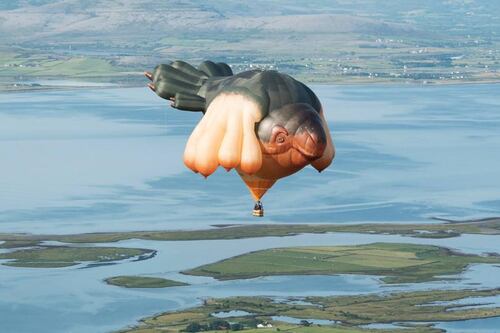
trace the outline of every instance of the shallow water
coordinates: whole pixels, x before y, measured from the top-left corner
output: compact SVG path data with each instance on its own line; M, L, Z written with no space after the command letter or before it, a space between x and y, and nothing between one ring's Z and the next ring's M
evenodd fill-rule
M287 323L296 324L300 324L303 319L296 318L287 316L274 316L273 315L272 320L285 322ZM320 319L307 319L308 322L315 325L332 325L337 323L336 321Z
M434 327L445 329L447 333L496 333L500 331L500 317L495 317L491 318L479 319L451 322L437 323Z
M500 294L495 296L479 297L468 297L463 299L452 301L440 301L431 303L428 305L439 305L450 306L450 305L454 306L461 305L458 307L454 307L449 309L449 311L453 311L469 309L474 308L489 308L500 307Z
M362 325L359 327L370 329L401 329L402 327L395 324L389 323L371 323L373 324Z
M219 318L227 318L243 316L247 316L252 315L252 313L244 311L238 310L234 310L230 311L227 311L212 313L212 316Z
M0 232L71 233L102 231L201 228L217 223L314 222L330 223L427 221L432 216L467 218L500 215L500 176L495 166L500 163L500 155L492 153L500 146L498 85L465 85L443 87L345 86L315 86L325 107L337 148L335 165L319 175L312 167L279 182L264 198L267 217L258 220L250 216L252 205L249 194L237 175L220 170L206 181L184 168L181 158L185 142L200 116L194 113L174 111L144 88L128 88L0 94ZM159 312L198 305L201 298L259 294L279 297L317 295L336 295L443 288L498 288L499 267L492 265L473 265L458 279L417 284L383 285L377 277L349 275L329 276L278 276L235 281L216 281L210 278L181 275L179 271L249 251L281 246L361 244L379 241L436 244L471 253L499 252L499 236L466 235L449 239L420 239L386 235L324 234L235 240L179 242L125 241L109 245L158 249L158 255L150 260L89 268L28 269L0 266L0 309L2 330L21 332L104 332L133 324L139 318ZM189 282L192 286L150 290L128 289L105 285L103 279L124 274L158 276ZM494 332L491 320L473 321L487 332Z

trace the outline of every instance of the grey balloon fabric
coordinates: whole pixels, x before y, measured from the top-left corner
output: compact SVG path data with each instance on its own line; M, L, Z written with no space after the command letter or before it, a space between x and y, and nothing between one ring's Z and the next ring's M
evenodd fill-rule
M158 96L167 99L174 99L174 107L182 110L206 112L206 108L215 97L222 92L234 92L246 95L258 102L266 113L288 104L299 103L305 103L310 105L319 112L321 107L319 100L313 92L307 86L288 75L270 70L252 70L233 75L231 68L226 63L216 63L209 61L205 61L199 65L198 69L183 61L175 61L170 64L163 64L156 67L153 72L153 80Z

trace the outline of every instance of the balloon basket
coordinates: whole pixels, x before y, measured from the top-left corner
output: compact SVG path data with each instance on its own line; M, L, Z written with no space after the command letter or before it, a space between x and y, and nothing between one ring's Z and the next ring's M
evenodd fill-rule
M255 204L252 215L256 217L263 217L264 215L264 210L261 202L259 201Z
M252 215L256 217L262 217L264 216L264 212L263 209L261 209L255 210L254 208Z

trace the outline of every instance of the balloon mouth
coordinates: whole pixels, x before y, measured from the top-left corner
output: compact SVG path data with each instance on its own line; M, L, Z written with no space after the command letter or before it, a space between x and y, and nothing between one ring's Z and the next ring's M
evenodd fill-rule
M293 146L296 150L302 154L305 160L310 161L316 160L322 156L326 148L326 138L324 137L324 133L318 133L314 131L302 130L294 136Z

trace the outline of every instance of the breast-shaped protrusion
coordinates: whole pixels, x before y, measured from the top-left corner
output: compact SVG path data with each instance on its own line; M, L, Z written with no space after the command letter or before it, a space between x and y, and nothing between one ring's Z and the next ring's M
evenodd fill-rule
M242 112L229 112L227 121L226 132L218 153L218 158L220 165L228 171L239 166L241 158L241 154L243 138L242 117Z
M188 140L184 155L184 163L191 169L207 177L213 173L219 165L227 169L236 168L247 174L253 174L261 168L262 162L262 155L255 131L255 125L262 117L259 105L251 99L243 95L234 93L222 93L209 104L206 112Z

